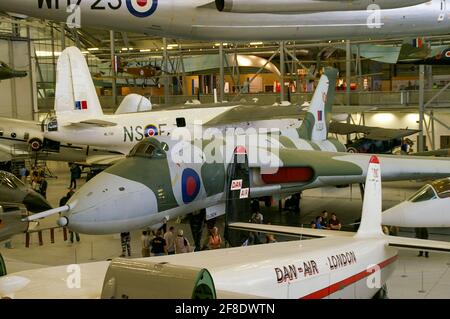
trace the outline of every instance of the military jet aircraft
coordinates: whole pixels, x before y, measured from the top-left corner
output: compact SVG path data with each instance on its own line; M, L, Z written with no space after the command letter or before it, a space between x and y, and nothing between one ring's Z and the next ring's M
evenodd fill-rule
M405 201L383 212L383 224L404 227L450 227L450 217L448 213L450 206L450 178L444 178L427 184L411 196Z
M231 223L227 226L237 229L306 237L321 238L303 241L298 240L261 245L214 250L168 256L134 259L117 258L110 263L106 261L79 265L81 275L79 289L70 289L66 281L60 278L67 278L67 265L20 272L0 278L0 297L17 298L101 298L109 299L132 298L208 299L229 298L300 298L304 299L335 298L359 298L386 297L386 281L393 272L398 256L398 248L419 249L450 253L450 243L383 235L381 228L381 172L379 159L373 155L366 170L367 174L361 224L357 233L259 224ZM166 289L148 289L148 287L166 287Z
M0 243L6 240L15 235L26 232L28 229L29 223L23 221L21 220L29 214L25 206L21 204L7 203L0 203ZM1 275L1 264L0 266L0 277Z
M51 209L51 206L45 198L25 184L15 176L11 173L4 171L0 171L0 202L15 203L19 203L24 204L29 211L35 213L41 212L46 210Z
M364 163L367 159L367 155L345 153L346 147L337 140L328 138L328 133L337 73L335 69L326 69L320 80L307 113L300 127L257 134L229 134L224 137L221 131L212 129L208 134L199 138L184 138L190 135L189 129L181 127L171 132L170 136L160 136L144 139L134 146L128 157L92 179L74 195L66 206L47 211L29 218L36 219L59 213L64 213L58 223L81 233L103 234L127 231L145 226L160 226L166 221L200 209L222 204L226 197L225 183L228 176L226 172L235 147L242 146L249 150L248 156L252 160L248 170L251 177L248 188L252 197L279 195L288 195L305 189L326 186L332 186L363 182L366 174ZM385 180L404 180L422 178L438 178L450 175L450 163L445 159L394 156L385 158ZM77 123L98 126L101 120L89 120L92 114L102 109L98 107L84 115L86 120ZM72 94L62 95L69 99L65 111L73 118ZM66 92L72 92L72 86L69 79L61 81L60 88ZM72 63L76 71L84 66ZM129 203L133 203L133 209L128 208Z
M448 14L450 9L449 0L405 0L401 1L381 0L348 1L294 0L255 0L251 1L243 0L167 0L163 1L151 0L130 0L114 3L107 1L78 1L78 8L67 11L67 5L72 2L56 0L1 0L0 7L3 11L64 22L69 22L74 25L81 24L87 27L96 27L149 34L155 36L204 40L242 41L253 40L326 40L390 38L394 37L442 34L447 34L450 24Z
M18 71L14 70L5 63L1 61L0 62L0 81L14 78L18 78L25 77L27 76L27 72L23 71Z

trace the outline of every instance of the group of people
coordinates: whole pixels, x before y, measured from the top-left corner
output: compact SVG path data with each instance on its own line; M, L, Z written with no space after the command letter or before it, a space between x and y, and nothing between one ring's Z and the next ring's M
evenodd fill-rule
M193 251L189 241L184 235L184 231L181 228L176 231L174 226L170 226L168 231L163 234L163 228L158 229L156 232L148 230L142 232L141 239L142 250L141 248L142 257L159 256L188 253ZM121 235L121 240L122 252L121 257L131 256L131 236L129 232L123 232Z
M337 230L341 230L342 226L341 222L337 219L337 215L335 213L331 213L330 218L328 218L328 212L329 211L326 210L322 211L321 215L316 217L315 220L311 221L311 228L320 229Z

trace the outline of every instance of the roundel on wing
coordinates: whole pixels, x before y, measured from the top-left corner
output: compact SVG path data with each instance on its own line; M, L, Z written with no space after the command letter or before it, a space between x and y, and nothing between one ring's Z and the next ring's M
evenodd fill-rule
M144 136L146 137L150 137L157 136L159 134L158 129L155 125L147 125L144 130Z
M158 0L126 0L127 7L130 13L135 16L141 18L149 17L151 15L156 11L158 4Z
M187 204L195 200L200 191L201 181L200 183L200 178L196 171L192 169L188 168L183 171L182 178L182 198L184 203Z

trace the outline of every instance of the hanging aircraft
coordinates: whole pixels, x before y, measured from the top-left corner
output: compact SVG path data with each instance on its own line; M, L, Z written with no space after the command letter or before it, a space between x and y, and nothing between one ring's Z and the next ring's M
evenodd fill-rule
M18 78L25 77L27 76L27 72L23 71L18 71L14 70L5 63L1 61L0 62L0 81L14 78Z
M168 256L133 259L118 258L110 262L105 261L78 265L81 276L78 289L70 289L67 265L19 272L0 278L0 297L15 298L101 298L108 299L133 298L208 299L231 298L277 298L281 299L358 298L386 297L387 291L386 282L394 270L398 255L398 248L450 252L450 243L383 235L381 225L381 207L382 201L380 161L376 156L364 158L367 174L360 229L356 233L270 225L229 222L230 228L248 231L257 231L295 236L313 237L322 239L301 240L205 251ZM149 287L166 287L167 289L146 289ZM386 159L381 161L383 165L390 159Z
M67 8L71 2L56 0L1 0L0 9L6 12L80 25L84 27L96 27L115 30L144 33L163 37L221 41L274 40L330 40L379 38L383 39L404 36L447 34L450 24L448 15L450 8L449 0L414 0L394 1L386 0L350 2L346 1L284 0L281 5L279 0L260 1L210 0L168 0L164 1L150 0L131 0L114 2L106 0L90 1L79 0L74 9Z
M411 196L405 201L383 212L383 224L402 227L450 227L450 217L448 213L450 205L450 178L444 178L427 184Z

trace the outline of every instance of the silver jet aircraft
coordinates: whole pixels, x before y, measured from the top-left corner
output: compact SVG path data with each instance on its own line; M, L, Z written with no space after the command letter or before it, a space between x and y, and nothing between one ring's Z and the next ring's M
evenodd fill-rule
M215 0L71 0L1 0L0 9L6 12L70 23L74 26L92 27L150 34L156 36L205 40L241 41L254 40L327 40L381 38L427 35L447 34L450 26L450 0L404 0L400 1L370 0L349 1L345 0L326 1L318 0Z

